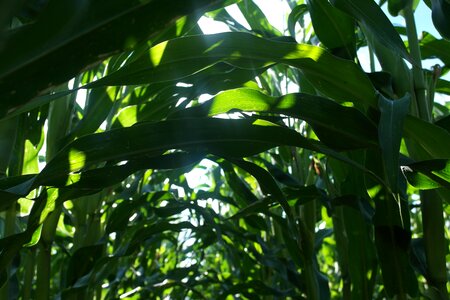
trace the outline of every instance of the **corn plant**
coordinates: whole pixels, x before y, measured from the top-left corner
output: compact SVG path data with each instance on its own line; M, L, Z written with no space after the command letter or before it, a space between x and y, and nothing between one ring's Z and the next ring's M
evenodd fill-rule
M450 2L446 0L265 0L273 6L284 7L277 17L285 22L276 27L260 0L111 0L105 1L5 0L0 3L0 174L0 299L412 299L449 299L450 132L450 84L448 73L450 62ZM439 37L416 27L418 5L430 15ZM229 28L227 32L204 34L203 20ZM405 25L392 24L393 16L400 16Z

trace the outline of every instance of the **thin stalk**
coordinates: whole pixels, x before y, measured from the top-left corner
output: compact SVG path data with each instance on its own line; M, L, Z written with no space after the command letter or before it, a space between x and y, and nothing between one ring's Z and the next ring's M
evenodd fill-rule
M343 207L341 206L334 209L332 218L333 222L334 233L336 242L336 248L338 256L338 262L340 269L342 280L343 282L342 299L346 300L351 299L351 282L348 267L348 259L349 261L348 252L348 239L345 230Z
M375 72L375 56L374 52L371 47L368 47L369 52L370 64L370 70L371 72Z
M432 111L434 102L435 90L437 82L442 73L442 70L439 64L437 64L433 66L433 74L428 86L428 99L429 107L430 111Z
M432 191L421 191L422 218L423 222L423 232L425 247L425 253L427 261L427 280L429 285L437 289L444 299L448 299L448 292L446 286L447 281L446 274L446 247L445 230L443 218L443 207L442 199ZM421 65L421 56L419 43L417 37L417 33L412 6L412 2L405 8L404 13L411 56L418 65L413 65L413 75L416 98L419 109L419 114L422 119L428 122L432 122L432 114L431 110L434 99L427 98L426 91L426 84Z
M415 63L412 67L413 75L414 88L416 99L417 104L419 111L419 116L424 120L430 122L432 117L428 100L426 95L427 89L421 62L421 55L420 48L417 36L417 32L412 5L412 1L410 1L410 4L405 8L403 12L406 24L407 34L410 52L412 58Z
M315 229L315 225L316 199L303 205L300 211L300 221L301 245L301 249L303 253L304 259L304 277L307 293L308 299L320 299L319 287L317 278L316 269L316 265L314 261L314 249Z
M347 234L345 230L345 221L343 208L342 206L334 207L332 215L333 229L336 243L337 259L342 279L342 291L341 295L343 300L347 300L351 299L351 281L349 271L349 263L348 247L349 243ZM331 182L328 176L328 167L324 170L323 166L319 165L320 170L321 178L324 182L330 198L332 199L341 193L336 189L341 189L337 184L336 188Z
M51 291L51 280L52 276L51 271L51 249L62 207L57 207L47 218L43 224L40 242L38 246L37 261L36 300L45 300L50 299ZM69 123L71 112L68 105L73 101L75 96L69 96L65 99L61 99L53 102L50 107L48 124L46 158L47 162L53 159L62 146L60 142L66 134L69 127ZM78 86L78 82L75 82L75 87Z
M35 249L32 249L27 252L26 259L24 263L24 272L23 293L23 300L27 300L31 299L32 294L33 280L35 272Z
M427 261L427 275L426 277L429 284L438 290L441 299L449 299L449 295L446 287L447 281L446 259L447 247L447 242L445 239L445 227L442 206L443 205L442 200L436 192L432 190L421 191L421 204L423 224L423 228L424 244Z
M320 298L320 291L317 276L317 264L315 260L314 246L315 242L316 207L316 199L301 206L299 215L300 217L300 245L304 260L304 276L307 298L315 300ZM313 170L311 170L307 176L305 184L309 185L314 183L314 179Z
M37 263L36 265L37 269L36 286L36 300L46 300L50 299L50 289L51 267L50 263L51 259L51 243L50 245L42 240L39 243L37 255Z

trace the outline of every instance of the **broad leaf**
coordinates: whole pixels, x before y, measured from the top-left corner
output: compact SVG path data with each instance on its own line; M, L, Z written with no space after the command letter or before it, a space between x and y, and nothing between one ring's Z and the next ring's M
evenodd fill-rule
M410 101L410 96L408 95L398 100L391 100L380 95L379 102L379 106L381 114L378 127L379 139L379 144L382 151L385 173L393 191L397 191L399 168L399 153L402 136L404 118L405 118L409 109Z
M450 14L450 3L446 0L431 0L432 6L432 17L433 23L436 28L443 37L450 40L450 22L448 18Z
M439 188L440 186L450 189L450 160L431 160L418 162L402 166L402 171L404 175L410 184L415 187L422 190Z
M409 138L413 140L421 146L428 154L430 158L450 158L450 133L444 129L440 127L430 123L428 123L417 118L408 115L405 119L404 126L403 130L405 137Z
M349 59L353 59L355 55L356 44L355 29L355 23L354 19L333 6L326 0L309 0L307 3L315 32L321 42L329 49L334 50L333 53L337 53L342 54L343 57Z
M236 33L224 33L206 36L193 36L171 40L152 47L147 55L143 55L140 59L126 65L118 71L84 87L90 88L108 85L118 85L143 84L181 79L198 72L218 62L225 61L240 68L259 68L273 64L274 62L286 64L299 68L317 89L329 96L341 101L353 101L367 105L376 106L376 100L374 88L365 74L356 64L333 56L322 48L310 45L281 42L259 38L251 34L234 32Z
M344 107L332 101L322 97L305 94L290 94L280 97L271 97L256 90L252 89L236 89L222 92L210 100L198 106L181 111L172 115L173 118L188 117L198 117L211 116L236 111L260 112L273 113L291 116L305 120L311 125L322 142L336 149L354 149L362 147L377 146L377 135L375 126L362 114L358 110L348 107Z
M148 157L157 156L171 149L180 149L236 157L243 157L253 155L281 144L292 144L313 149L318 149L317 143L306 139L292 130L269 122L253 120L194 119L181 119L152 123L141 123L134 126L86 136L78 139L65 147L46 167L39 176L39 181L50 182L56 178L88 168L93 165L106 161L113 161L117 162L134 159L141 156Z
M450 41L442 39L436 39L434 36L427 32L422 32L422 38L419 45L420 45L421 55L423 59L439 58L446 66L450 66L450 54L448 50L450 47Z
M407 0L388 0L388 9L390 14L394 16L397 16L400 12L402 10L405 8L409 1Z
M333 5L354 17L366 30L371 32L380 42L409 61L413 62L402 40L392 24L374 0L332 0Z
M262 11L253 1L244 1L237 4L242 13L245 17L252 30L261 34L267 37L282 36L281 32L271 25Z
M107 1L88 1L82 2L71 0L69 1L51 1L36 23L6 32L7 45L0 50L0 55L4 58L0 62L0 96L3 100L0 112L1 116L22 105L47 89L69 80L80 72L112 55L124 50L133 48L137 43L153 38L173 25L175 20L184 15L204 11L226 2L218 0L193 0L189 1L179 0L168 2L162 0L154 1L123 1L119 0ZM104 34L105 29L108 33Z
M259 184L264 194L269 196L280 204L287 216L289 220L293 233L297 233L297 230L291 209L283 193L274 179L269 172L262 168L250 162L242 160L232 160L233 163L255 177Z
M295 27L297 22L304 16L307 11L308 13L308 8L306 4L301 4L292 9L292 10L288 18L288 30L291 36L294 37L296 36L295 31Z
M437 80L435 91L443 94L450 95L450 81L445 80L441 79Z

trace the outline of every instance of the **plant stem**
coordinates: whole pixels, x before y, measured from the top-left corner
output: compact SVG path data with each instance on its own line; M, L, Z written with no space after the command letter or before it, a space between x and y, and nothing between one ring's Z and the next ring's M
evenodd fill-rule
M371 72L375 72L375 57L373 49L370 47L368 47L369 52L370 64L370 70Z
M33 282L35 267L35 250L34 248L26 252L26 259L24 263L24 273L23 294L23 299L25 300L32 299L31 297Z
M412 5L412 0L403 11L406 24L407 33L410 52L412 58L415 64L412 66L414 87L417 105L419 110L419 114L420 118L429 122L431 121L431 112L429 108L430 107L426 96L426 83L424 78L424 74L422 70L421 57L420 48L417 36L417 32Z
M308 299L320 299L320 292L317 277L317 264L315 260L314 246L315 242L316 207L316 199L303 205L300 209L300 217L301 251L303 252L304 260L304 278L306 281L306 290ZM305 184L310 185L314 183L314 173L312 169L307 176Z
M51 253L52 245L56 229L61 212L61 207L57 207L47 218L43 224L40 241L38 246L37 263L36 300L45 300L50 299L51 283ZM51 103L49 113L47 137L46 159L48 163L51 160L61 148L60 142L67 132L70 118L72 112L69 109L69 103L75 100L75 98L70 96L65 99L61 99ZM63 91L66 87L62 87Z
M304 257L304 274L305 274L304 278L306 281L306 288L308 299L320 299L319 288L316 269L314 253L315 225L315 215L316 205L315 200L307 203L301 208L300 212L301 224L300 228L301 238L301 245Z
M421 200L423 227L423 232L427 265L427 278L428 284L438 290L443 300L448 298L448 292L446 286L447 281L446 270L446 255L447 243L445 237L445 227L443 216L442 199L433 191L421 191ZM413 73L415 93L421 119L431 123L432 120L432 107L434 99L426 97L426 84L421 65L421 56L419 43L417 37L417 32L411 3L405 8L404 13L411 56L418 65L413 65ZM421 159L428 159L422 157Z
M37 256L37 268L36 291L36 300L46 300L50 299L50 278L51 278L50 274L51 270L50 266L51 248L51 244L46 243L40 240Z
M446 287L447 281L446 259L447 245L445 238L445 226L442 207L442 200L436 192L432 190L421 191L421 202L423 225L424 244L427 262L427 275L426 277L429 284L437 289L442 299L449 299L449 295Z

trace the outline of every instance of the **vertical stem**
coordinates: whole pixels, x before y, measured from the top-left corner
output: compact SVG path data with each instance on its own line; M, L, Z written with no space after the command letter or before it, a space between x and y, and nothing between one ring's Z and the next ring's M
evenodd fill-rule
M437 193L431 189L427 191L421 191L421 203L423 223L423 231L425 251L427 260L427 282L438 290L442 299L449 299L449 295L446 287L447 281L446 259L447 247L447 243L445 239L445 234L444 229L445 227L442 206L443 204L441 199Z
M308 299L314 299L312 300L320 299L320 292L317 277L317 264L315 260L315 255L314 251L315 239L316 209L316 199L303 205L300 209L300 233L301 249L304 260L304 279L306 282L306 291ZM314 173L311 169L304 184L309 185L314 183Z
M370 70L371 72L375 72L375 57L374 52L371 47L368 47L370 62Z
M32 249L28 251L27 250L26 259L24 263L24 272L23 293L23 300L27 300L32 299L31 296L32 291L33 281L35 270L35 249Z
M446 286L447 281L446 272L446 247L445 230L443 216L442 199L433 191L421 191L421 200L423 227L423 232L425 247L425 253L427 261L427 280L429 285L437 289L441 295L443 299L448 299L448 292ZM422 70L421 63L421 56L419 43L417 37L417 32L411 3L404 9L404 15L406 23L407 32L411 55L417 64L413 66L413 71L414 85L420 118L428 122L432 121L432 106L434 99L426 97L426 84Z
M56 229L61 212L61 207L57 207L47 218L43 224L40 241L38 245L37 262L36 300L46 300L50 299L51 291L51 280L52 276L51 271L51 251ZM71 97L67 97L66 99L61 99L53 102L50 106L48 124L46 158L47 162L51 160L61 148L60 141L66 134L69 127L69 122L71 114L72 113L69 108L69 103L75 99ZM77 86L78 82L75 82L75 86Z
M49 244L45 242L40 241L37 254L37 262L36 295L36 300L46 300L50 299L50 278L51 278L50 274L51 270L50 263L51 252Z
M316 205L315 200L304 204L300 211L300 217L301 249L303 253L304 259L304 270L306 283L307 295L308 299L320 299L319 288L316 271L316 268L314 256L315 225L315 221Z
M417 36L417 32L412 5L412 1L411 1L404 10L404 17L405 19L410 53L415 63L412 67L413 67L413 74L414 88L417 104L419 110L419 114L420 118L429 122L431 121L431 112L429 108L430 107L426 96L426 83L424 78L424 74L422 70L420 48Z

